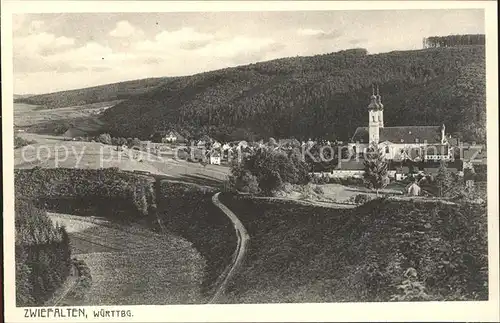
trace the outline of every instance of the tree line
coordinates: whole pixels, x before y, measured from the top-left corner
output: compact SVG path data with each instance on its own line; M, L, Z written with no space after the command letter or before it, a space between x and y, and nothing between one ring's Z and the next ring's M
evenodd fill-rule
M15 204L15 253L16 275L16 306L39 306L44 304L63 283L70 273L71 263L71 254L68 234L64 228L58 224L54 225L43 210L36 208L31 201L16 197Z
M465 35L459 35L439 36L435 36L431 37L423 38L423 48L448 47L465 46L476 45L480 45L485 46L485 34L467 34Z
M134 174L121 171L117 168L95 169L67 169L63 168L47 169L37 167L27 170L15 170L15 186L17 195L32 199L41 201L40 206L46 203L58 207L63 207L66 199L70 205L77 205L78 200L82 203L82 207L86 205L101 205L105 210L114 209L128 209L128 213L137 216L147 216L150 206L155 200L150 181Z

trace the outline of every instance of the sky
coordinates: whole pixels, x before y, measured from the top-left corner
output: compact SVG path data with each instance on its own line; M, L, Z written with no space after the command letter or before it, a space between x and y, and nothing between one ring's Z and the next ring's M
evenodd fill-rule
M370 54L400 50L421 49L423 37L456 34L484 34L484 12L480 9L463 9L427 10L306 11L270 12L199 12L167 13L76 13L54 14L13 14L13 44L14 94L39 94L149 77L179 76L284 57L305 56L328 53L351 48L366 48Z

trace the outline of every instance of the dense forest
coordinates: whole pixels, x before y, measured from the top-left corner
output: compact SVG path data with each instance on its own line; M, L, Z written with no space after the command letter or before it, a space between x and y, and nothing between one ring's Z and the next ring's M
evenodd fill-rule
M148 90L141 89L129 95L128 99L105 111L103 116L108 128L103 130L117 137L135 137L146 139L157 131L173 129L184 135L188 133L192 136L207 134L221 140L256 139L273 137L282 138L348 140L358 126L365 126L367 122L366 106L369 102L372 84L379 85L385 108L384 117L386 126L409 125L446 125L448 133L453 133L465 140L485 141L486 108L485 103L485 46L463 46L431 48L413 51L400 51L370 55L363 49L355 49L308 57L297 57L280 59L182 77L157 80L154 86L149 83ZM52 94L51 101L42 96L28 98L29 103L59 104L67 99L58 99ZM64 97L74 96L70 91L59 94ZM89 104L96 98L88 96Z
M18 197L15 202L15 249L16 271L16 306L39 306L49 299L54 292L64 281L69 274L71 265L71 255L68 235L64 228L53 224L44 211L33 206L32 202Z
M466 35L460 35L440 36L442 37L437 36L425 38L423 40L423 48L440 47L452 47L461 46L480 45L485 46L485 34L468 34Z

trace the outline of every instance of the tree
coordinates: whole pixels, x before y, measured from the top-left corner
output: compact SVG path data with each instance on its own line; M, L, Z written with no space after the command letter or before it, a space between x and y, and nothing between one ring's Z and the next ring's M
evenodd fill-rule
M379 190L385 187L389 183L388 170L388 164L385 159L384 154L381 150L378 149L367 153L364 163L364 180L367 187L371 189L375 189L378 197L379 194Z
M278 144L276 140L277 139L275 139L272 137L270 137L268 143L268 145L270 148L274 148L278 146Z
M141 141L137 138L133 138L135 139L132 139L131 143L131 147L140 147L141 143Z
M122 146L127 144L127 140L125 138L121 137L119 139L118 137L118 141L117 139L119 145Z
M297 184L306 184L310 180L308 174L308 167L306 163L300 159L300 151L292 151L288 154L284 151L262 148L251 154L244 157L242 163L234 163L231 167L232 178L235 183L241 182L246 183L252 179L250 175L255 176L260 190L266 193L270 193L275 190L280 189L284 183Z
M439 196L442 197L446 194L453 185L453 180L450 171L448 170L446 162L443 160L441 160L437 175L435 181Z
M112 141L111 136L107 133L106 133L99 135L98 140L98 141L104 144L111 145L112 143Z

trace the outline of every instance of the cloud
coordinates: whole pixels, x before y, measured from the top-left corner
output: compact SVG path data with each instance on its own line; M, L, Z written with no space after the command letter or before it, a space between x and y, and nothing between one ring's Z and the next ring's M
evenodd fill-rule
M358 45L367 41L369 39L363 38L357 38L353 39L350 39L348 43L352 45Z
M319 29L312 29L308 28L304 29L301 28L297 30L297 34L301 36L315 36L320 35L325 33L323 30Z
M342 32L339 30L325 31L321 29L313 29L309 28L303 29L301 28L297 30L297 34L303 37L312 37L318 39L334 39L338 38L342 36Z
M253 53L259 53L264 50L275 50L276 43L272 38L266 37L257 37L240 35L236 36L219 35L208 33L200 32L192 28L187 27L173 31L163 31L157 34L153 40L146 40L134 43L133 48L134 52L140 55L146 55L149 57L156 55L166 56L170 58L178 58L183 61L191 60L195 61L201 58L209 57L210 59L225 58L231 59L240 55L250 55Z
M22 57L18 57L14 56L13 59L14 69L15 73L27 73L50 72L65 73L86 70L86 68L79 66L74 67L68 62L64 62L51 60L41 59L37 59Z
M199 41L193 40L191 40L180 44L180 48L186 50L193 50L201 48L207 46L210 42L210 40L197 40Z
M135 49L147 51L157 51L161 48L168 50L178 48L176 49L193 50L204 46L216 38L213 34L199 32L191 28L186 27L181 29L173 31L162 31L155 36L153 41L147 40L136 44Z
M276 43L272 38L264 38L244 36L237 36L235 37L212 42L206 46L196 51L196 52L202 56L225 58L233 58L240 55L248 55L253 52L260 52Z
M34 34L22 37L15 37L13 40L14 55L27 56L34 56L42 54L45 51L53 51L58 50L69 47L75 44L75 39L63 36L58 37L53 34L45 32Z
M121 38L125 38L134 36L142 34L142 30L139 30L141 29L135 27L127 21L126 20L122 20L122 21L117 22L115 28L109 32L109 35L113 37Z
M326 32L322 34L317 35L316 38L319 39L336 39L342 36L344 34L339 30L334 30L332 31Z
M143 63L147 65L157 65L163 62L163 59L162 59L158 57L153 56L151 57L147 57L143 59Z

